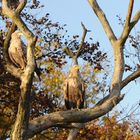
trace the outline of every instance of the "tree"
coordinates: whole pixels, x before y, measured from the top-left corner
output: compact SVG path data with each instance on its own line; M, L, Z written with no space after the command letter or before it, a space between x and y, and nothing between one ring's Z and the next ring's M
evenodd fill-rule
M7 0L2 0L2 8L3 14L10 18L13 21L12 26L6 37L4 41L4 56L6 64L5 65L6 70L14 76L20 79L21 83L20 84L20 99L18 105L18 110L14 126L11 135L11 139L18 140L26 139L33 136L38 133L46 129L50 128L54 126L63 127L65 126L73 128L69 123L83 123L91 121L96 119L102 116L107 113L122 100L124 96L121 92L121 89L127 85L130 82L140 76L140 70L139 68L131 74L126 78L122 79L124 72L124 64L125 66L124 57L124 46L127 39L131 31L139 20L140 16L139 10L135 15L132 20L132 13L134 0L130 0L128 8L128 11L122 33L119 38L116 37L104 13L95 0L89 0L88 2L100 21L109 39L113 49L114 53L114 73L112 77L112 81L110 87L109 94L101 100L92 108L83 109L79 111L75 110L61 111L51 113L29 120L30 111L31 95L31 90L33 78L33 74L35 66L34 55L34 48L37 38L29 29L20 16L21 12L26 5L27 1L23 1L17 6L15 10L10 9ZM9 60L7 51L11 35L15 31L16 25L25 36L27 40L28 45L27 46L27 65L24 71L13 66Z
M63 46L65 47L66 45L75 52L77 51L80 44L78 40L80 36L75 35L70 39L64 39L63 33L61 36L61 32L64 32L64 26L60 26L58 23L54 23L48 19L48 13L44 16L38 19L31 14L29 15L29 9L35 8L41 8L40 3L39 5L37 0L33 5L26 7L29 8L27 13L26 11L21 13L21 17L26 21L27 25L32 26L34 33L38 34L39 38L36 44L35 53L35 57L41 66L43 66L41 75L42 79L41 83L34 79L32 87L32 98L30 119L47 114L54 111L63 110L62 101L63 103L62 92L61 87L65 76L63 72L61 71L62 67L66 62L65 58L66 54L64 52ZM17 105L18 107L18 102L20 95L20 80L9 74L3 66L5 64L3 52L2 50L4 38L5 38L12 24L10 20L2 15L1 18L2 18L1 22L2 24L6 23L6 30L3 26L3 30L1 32L1 47L0 45L1 53L1 61L0 88L0 99L1 103L0 110L1 117L0 126L1 126L0 131L0 138L3 139L9 137L10 131L15 121L16 115L18 110ZM96 90L100 91L99 81L97 82L94 78L90 78L95 76L94 72L90 77L88 77L85 75L89 75L89 70L95 71L99 72L102 68L103 69L100 63L104 61L107 57L106 53L101 53L99 43L92 43L84 42L83 47L79 53L79 57L90 64L86 64L86 70L83 69L83 76L84 74L86 83L90 83L90 79L92 79L92 83L98 87ZM87 98L94 102L93 100L94 96L90 99L92 89L89 96L87 94ZM94 68L89 66L94 63ZM91 88L91 84L87 86ZM86 103L88 107L88 99ZM31 3L26 3L28 5ZM92 41L92 38L89 39ZM75 53L72 54L75 55Z

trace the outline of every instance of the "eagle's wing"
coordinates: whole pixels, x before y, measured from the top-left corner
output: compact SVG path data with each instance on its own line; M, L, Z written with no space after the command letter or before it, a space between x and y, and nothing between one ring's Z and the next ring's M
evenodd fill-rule
M18 68L19 66L19 65L16 60L17 57L15 53L10 51L10 48L8 51L10 59Z
M18 49L22 49L21 50L23 53L23 57L25 64L27 63L26 56L26 46L23 41L21 41L22 47ZM36 59L35 62L35 74L34 72L35 76L37 76L40 81L41 81L41 69L37 66Z
M64 93L65 105L67 109L76 108L77 108L77 102L80 101L79 87L78 83L77 78L69 78L65 81L64 86Z
M17 51L18 52L20 57L23 58L24 61L26 61L26 53L24 49L25 45L21 42L21 45L20 45L16 47Z
M24 69L26 65L26 59L24 55L24 53L22 47L23 46L17 46L16 49L16 57L17 61L19 64L22 70L23 69Z
M65 105L67 109L71 109L69 102L69 85L68 80L67 78L64 82L63 90L64 92L64 97Z
M25 63L23 58L22 51L21 49L13 44L11 44L8 50L9 56L12 62L18 67L21 66L19 67L24 68L25 67Z
M68 82L67 78L64 82L63 90L64 92L64 99L67 99L68 97Z
M21 41L21 47L18 49L22 49L21 50L24 56L26 62L26 53L27 55L26 50L27 49L26 46L22 40Z
M77 101L77 107L80 109L84 107L84 103L85 93L85 86L83 81L81 79L79 82L79 90L78 95L79 93L79 99Z
M77 106L77 100L79 99L78 94L78 89L79 91L78 86L77 78L73 77L74 78L69 78L69 82L67 83L69 83L68 88L68 94L69 104L70 108L76 108Z

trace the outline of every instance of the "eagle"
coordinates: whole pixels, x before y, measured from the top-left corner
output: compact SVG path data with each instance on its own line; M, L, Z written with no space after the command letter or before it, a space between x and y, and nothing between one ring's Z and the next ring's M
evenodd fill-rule
M63 86L64 93L64 97L66 109L73 109L75 108L80 109L84 107L84 101L85 91L85 87L84 83L81 78L80 76L79 67L78 65L73 65L71 68L70 72L67 79L64 82L64 88Z
M20 36L21 38L22 33L18 32L14 32L11 36L10 46L9 46L8 50L9 56L11 60L16 66L22 68L20 69L24 69L26 66L26 58L25 54L26 56L24 49L23 51L24 47L23 41L22 43Z
M23 34L21 32L17 31L16 30L13 34L12 32L10 43L8 50L9 57L10 59L16 67L23 69L21 70L25 69L27 63L26 58L26 47L24 43L22 42L21 37ZM40 81L40 77L41 73L38 67L37 68L36 60L35 63L35 71Z

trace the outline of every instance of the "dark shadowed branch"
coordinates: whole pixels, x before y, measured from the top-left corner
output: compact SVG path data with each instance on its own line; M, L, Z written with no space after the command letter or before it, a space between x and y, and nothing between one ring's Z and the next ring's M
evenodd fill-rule
M140 68L138 68L138 69L124 79L121 84L121 90L123 88L132 81L139 77L140 77Z
M83 33L81 42L76 53L76 55L74 55L74 53L67 47L66 47L62 50L75 61L77 62L77 60L80 54L80 52L83 46L87 32L88 32L90 31L86 29L85 25L81 22L81 25L83 29Z
M73 52L67 47L66 46L63 50L69 57L73 58L74 56Z
M86 29L85 25L81 22L81 25L83 29L83 33L82 38L80 45L76 54L76 58L78 58L80 54L80 52L83 46L84 42L87 32L88 32L90 31Z
M29 125L28 136L31 137L36 134L48 128L52 127L58 123L68 123L68 124L73 122L78 123L84 123L95 119L106 114L108 112L117 104L123 99L124 95L120 95L119 97L115 97L111 98L102 104L102 105L94 107L93 109L81 109L81 111L74 110L64 111L57 112L42 116L34 119L35 120L30 121ZM116 104L113 103L115 102Z

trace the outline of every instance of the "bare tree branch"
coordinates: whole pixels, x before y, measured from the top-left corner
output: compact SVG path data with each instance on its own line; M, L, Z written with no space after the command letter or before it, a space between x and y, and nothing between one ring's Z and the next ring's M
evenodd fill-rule
M133 8L134 0L130 0L128 8L128 10L125 23L126 25L124 26L129 26L131 19Z
M100 21L109 39L112 44L115 43L113 42L117 40L117 39L108 21L106 18L105 14L104 13L100 7L99 6L97 2L95 1L97 0L88 0L89 3L95 13Z
M82 22L81 23L83 30L83 34L82 39L80 45L76 54L76 60L78 58L81 50L83 46L86 35L88 31Z
M16 13L20 14L22 10L23 10L27 3L27 0L22 0L16 9Z
M30 114L30 97L32 84L33 74L35 67L34 52L34 48L37 38L33 34L28 28L25 24L20 17L20 13L23 9L25 6L27 2L27 0L21 2L17 8L16 11L11 10L8 6L8 4L7 0L2 0L2 10L4 14L11 18L14 23L20 30L25 36L27 40L27 64L25 69L20 77L21 83L20 88L21 92L21 96L19 101L18 110L15 123L11 135L11 139L14 140L25 140L27 139L27 135L26 135L28 127L29 118Z
M134 0L130 0L128 8L128 13L126 17L126 21L125 24L124 29L120 38L117 40L106 18L104 13L96 1L97 0L88 0L88 1L95 13L99 19L110 41L113 47L114 53L114 62L115 64L114 69L114 73L112 79L111 87L110 89L112 94L120 94L121 85L119 84L121 83L124 70L124 59L122 46L123 48L124 44L126 41L131 30L138 21L140 17L140 12L137 13L134 17L131 23L131 19L132 13ZM113 36L113 40L112 38Z
M74 55L72 51L67 47L66 46L63 50L66 54L72 58L74 57Z
M121 83L124 71L124 58L123 49L120 42L118 40L114 45L113 49L114 53L114 70L112 78L112 80L110 88L110 92L113 96L113 94L115 95L119 95L120 93L120 89L121 91L120 87L120 83Z
M76 55L74 55L74 53L67 47L66 47L62 50L67 53L66 54L72 58L74 63L74 64L78 64L78 61L77 60L80 54L80 52L83 46L84 42L87 32L89 32L89 29L88 31L82 22L81 24L83 28L83 33L81 42L77 51Z
M27 40L31 40L33 38L33 34L28 28L20 17L18 12L18 14L17 15L16 11L11 10L8 6L7 0L2 0L2 10L3 14L12 19L13 21L24 35L26 36ZM19 7L18 8L18 9L21 8L21 9L21 10L17 10L18 11L24 10L23 9L24 7L21 6L25 6L25 5L27 1L28 0L23 0Z
M111 82L110 91L112 92L110 92L113 96L117 96L118 95L119 97L120 91L120 83L122 80L122 78L124 70L124 59L122 45L122 40L117 40L117 39L113 31L108 22L108 20L107 20L105 15L101 8L99 6L96 0L88 0L88 1L92 8L95 13L100 21L110 41L110 42L112 45L114 53L114 71L112 79L112 84Z
M123 46L132 28L131 27L131 19L133 8L133 6L134 0L130 0L128 8L128 10L125 22L124 28L122 33L120 39L122 42L122 46Z
M132 20L130 26L131 24L131 30L139 20L140 18L140 9L135 15Z
M120 95L119 97L113 97L109 99L105 102L99 106L95 106L94 108L90 109L82 109L79 111L75 110L63 111L52 113L33 119L35 120L30 121L28 133L28 137L31 137L36 134L40 132L57 124L58 123L74 123L72 122L79 123L84 123L95 119L106 114L108 112L117 104L123 99L124 95Z
M121 90L123 88L132 81L139 77L140 77L140 68L137 69L137 70L124 79L121 83Z
M138 21L139 21L140 17L140 12L139 10L133 18L131 22L131 19L132 13L134 0L130 0L129 4L128 13L126 19L125 25L122 33L120 39L122 43L122 47L126 41L126 39L127 39L129 34Z

